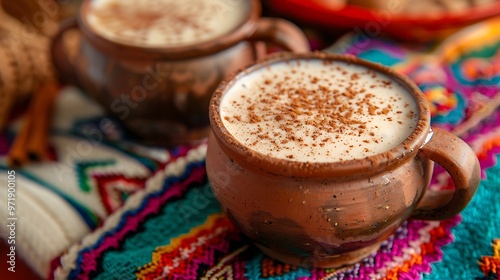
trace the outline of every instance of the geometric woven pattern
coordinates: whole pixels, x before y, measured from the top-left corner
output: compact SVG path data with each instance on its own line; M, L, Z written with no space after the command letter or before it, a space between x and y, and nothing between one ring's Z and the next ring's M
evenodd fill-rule
M349 54L387 65L413 79L425 94L431 108L433 126L456 133L470 145L479 158L482 174L481 185L471 203L460 215L444 221L408 220L375 253L356 264L338 269L322 269L298 267L281 263L267 257L235 229L222 212L210 189L206 176L205 162L206 144L193 147L181 147L168 153L171 157L168 162L156 163L157 168L146 178L137 174L124 180L100 172L108 167L89 164L81 167L81 174L87 174L89 190L99 189L104 193L119 198L115 204L104 202L104 212L109 215L101 226L86 236L61 256L51 275L58 279L324 279L494 279L498 277L500 226L500 111L494 105L500 103L500 19L495 19L470 27L437 45L409 46L385 39L368 38L362 34L352 34L341 39L329 51ZM437 166L432 179L430 189L448 189L453 187L452 182L443 168ZM95 167L99 172L88 174Z

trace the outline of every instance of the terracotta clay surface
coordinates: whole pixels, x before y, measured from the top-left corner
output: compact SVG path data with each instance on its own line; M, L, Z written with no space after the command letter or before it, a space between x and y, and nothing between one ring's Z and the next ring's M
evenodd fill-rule
M385 67L352 57L318 53L300 55L282 54L261 62L238 73L234 78L224 81L213 96L210 106L210 118L212 129L209 139L207 159L207 171L213 191L227 214L243 233L253 240L264 253L285 262L305 266L336 267L357 262L378 248L403 222L412 217L427 219L445 219L457 214L467 205L477 189L480 178L478 159L468 145L457 137L437 129L431 129L429 109L425 98L416 85L406 78ZM360 65L388 75L405 86L418 105L418 124L409 137L396 147L386 152L365 158L336 162L299 162L283 159L272 158L245 147L226 130L220 117L219 107L222 96L239 78L273 63L292 59L320 59L328 61L343 61ZM455 184L455 192L425 192L430 182L434 162L443 166L451 175Z
M280 19L260 18L261 9L259 0L247 1L247 18L232 32L211 40L192 45L163 48L142 48L137 46L120 44L104 38L93 32L86 20L86 16L90 11L90 0L85 0L82 5L78 19L66 22L54 38L52 49L53 58L62 79L83 88L112 114L122 121L126 127L139 136L144 142L165 145L176 145L205 137L209 132L208 106L212 93L223 79L240 68L251 64L265 53L260 42L273 43L288 51L297 52L308 52L309 47L306 37L295 25ZM82 37L73 60L69 60L62 40L66 32L78 28Z

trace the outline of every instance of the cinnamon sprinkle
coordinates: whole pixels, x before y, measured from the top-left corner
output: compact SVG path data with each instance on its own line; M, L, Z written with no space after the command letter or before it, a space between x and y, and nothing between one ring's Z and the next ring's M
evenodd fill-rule
M308 71L304 65L301 69L299 62L287 65L287 70L280 70L280 76L270 68L262 74L263 79L255 87L261 91L254 97L246 97L252 92L246 91L241 96L242 104L233 103L242 110L234 110L241 115L235 114L223 118L234 125L243 124L252 124L250 140L252 146L262 146L268 144L268 151L283 151L292 149L301 149L305 156L312 158L319 156L315 151L314 147L338 147L338 152L332 152L331 156L341 155L338 160L345 160L350 158L349 154L364 153L372 153L371 149L363 147L368 144L387 142L379 133L373 132L381 130L364 116L372 116L377 119L391 122L392 129L398 129L404 125L402 121L403 107L408 108L409 104L393 105L401 102L392 97L384 99L379 97L381 86L386 87L392 85L392 81L381 79L374 70L361 73L352 73L337 64L328 67L337 70L336 75L342 74L342 78L336 77L329 71L321 72L321 76L316 76ZM292 160L298 158L293 154L283 154L282 156ZM411 111L404 116L414 119L415 113ZM358 142L349 142L344 139L353 139L360 137ZM375 89L372 93L369 89Z

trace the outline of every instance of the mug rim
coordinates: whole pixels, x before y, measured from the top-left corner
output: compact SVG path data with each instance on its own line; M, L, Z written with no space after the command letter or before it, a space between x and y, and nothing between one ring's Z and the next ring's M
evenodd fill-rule
M77 18L78 23L83 34L92 45L111 55L116 56L140 58L163 59L169 59L178 60L204 56L222 51L231 47L250 37L255 31L257 27L257 22L261 15L262 8L259 0L252 0L246 1L248 10L245 17L236 27L226 33L211 39L197 43L171 47L144 47L117 42L102 36L91 27L87 20L87 15L90 9L90 5L93 0L84 0L81 5Z
M318 51L305 54L279 53L268 57L244 68L223 80L212 96L210 103L209 116L212 132L224 152L231 158L243 156L244 161L239 163L266 171L273 174L298 177L318 177L327 178L366 175L377 173L383 170L392 170L415 156L423 145L429 141L432 136L432 131L430 125L430 110L425 96L417 85L409 78L388 67L350 55L319 52ZM369 68L385 75L396 81L408 90L417 105L419 117L416 126L407 138L390 150L363 158L332 162L304 162L272 157L259 152L244 145L231 134L224 125L220 116L220 104L223 97L239 79L253 72L276 63L297 60L311 60L314 59L343 62Z

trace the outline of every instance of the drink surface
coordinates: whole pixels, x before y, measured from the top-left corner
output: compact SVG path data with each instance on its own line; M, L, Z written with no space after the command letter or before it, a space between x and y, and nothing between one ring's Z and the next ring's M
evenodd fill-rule
M86 18L92 30L101 36L112 41L128 45L143 47L177 47L195 44L213 39L230 32L242 23L248 10L248 1L232 0L157 0L153 1L129 0L93 0L88 14Z
M251 73L238 80L222 97L220 108L221 119L228 132L244 145L253 150L274 158L303 162L333 162L364 158L387 151L398 145L406 139L416 127L419 116L417 106L408 89L385 74L357 65L338 61L327 62L317 59L310 59L276 63Z

